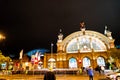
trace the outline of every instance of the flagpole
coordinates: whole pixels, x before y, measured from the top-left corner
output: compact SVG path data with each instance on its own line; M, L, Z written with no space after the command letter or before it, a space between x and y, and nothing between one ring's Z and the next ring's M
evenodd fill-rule
M53 43L51 43L51 58L54 56L52 55L53 53Z
M23 49L22 49L19 54L19 58L20 62L19 60L20 65L19 66L19 70L23 69L22 68L22 61L23 53ZM20 71L19 73L21 73Z
M51 58L53 58L53 43L51 43ZM50 62L51 64L51 68L50 66L51 70L53 67L52 62Z

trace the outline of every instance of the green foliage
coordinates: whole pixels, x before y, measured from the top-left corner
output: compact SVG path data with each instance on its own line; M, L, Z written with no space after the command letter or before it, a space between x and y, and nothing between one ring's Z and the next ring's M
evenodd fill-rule
M0 55L2 55L2 51L0 49Z
M2 62L9 61L11 58L7 56L6 58L3 54L2 56L2 53L0 49L0 64Z
M114 48L110 50L110 54L112 58L113 57L115 59L120 59L120 49L118 49Z

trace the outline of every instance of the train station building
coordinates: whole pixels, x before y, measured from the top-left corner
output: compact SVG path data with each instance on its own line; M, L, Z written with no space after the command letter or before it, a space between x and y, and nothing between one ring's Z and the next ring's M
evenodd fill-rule
M107 30L107 26L105 26L105 33L103 34L99 32L90 30L86 30L86 29L87 28L83 27L78 31L72 33L67 36L68 37L63 38L64 34L62 34L62 30L60 30L60 33L58 35L58 39L56 45L57 43L57 53L46 53L44 56L44 60L43 64L44 68L50 68L48 67L59 68L74 68L85 67L92 66L94 69L97 65L101 66L105 66L105 64L110 56L109 54L109 50L112 48L114 48L114 40L111 35L111 32Z

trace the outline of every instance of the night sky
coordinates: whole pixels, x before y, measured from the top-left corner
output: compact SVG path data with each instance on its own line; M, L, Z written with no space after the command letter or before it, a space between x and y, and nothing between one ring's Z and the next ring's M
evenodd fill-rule
M0 33L3 33L6 37L5 41L0 41L0 47L2 51L5 55L14 54L19 54L20 50L24 48L24 53L26 53L31 50L41 48L49 49L50 51L51 43L55 44L54 45L54 52L56 52L56 48L57 36L59 32L59 29L63 29L62 30L64 37L64 38L73 32L77 31L81 30L80 29L79 25L80 21L84 21L86 26L87 31L88 30L92 30L97 31L101 33L104 33L104 29L107 24L108 28L112 33L113 38L116 39L115 44L116 45L120 45L120 0L71 0L0 0Z

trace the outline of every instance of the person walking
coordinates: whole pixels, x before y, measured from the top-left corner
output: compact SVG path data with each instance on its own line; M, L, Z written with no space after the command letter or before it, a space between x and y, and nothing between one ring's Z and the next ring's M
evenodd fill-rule
M44 80L56 80L56 78L54 72L49 71L47 72L46 72L44 76Z
M44 75L44 80L56 80L56 78L55 74L52 70L51 68L49 72L48 70Z
M101 66L101 70L102 74L104 74L104 70L105 70L104 66Z
M89 80L93 80L93 70L91 66L89 66L88 70Z

